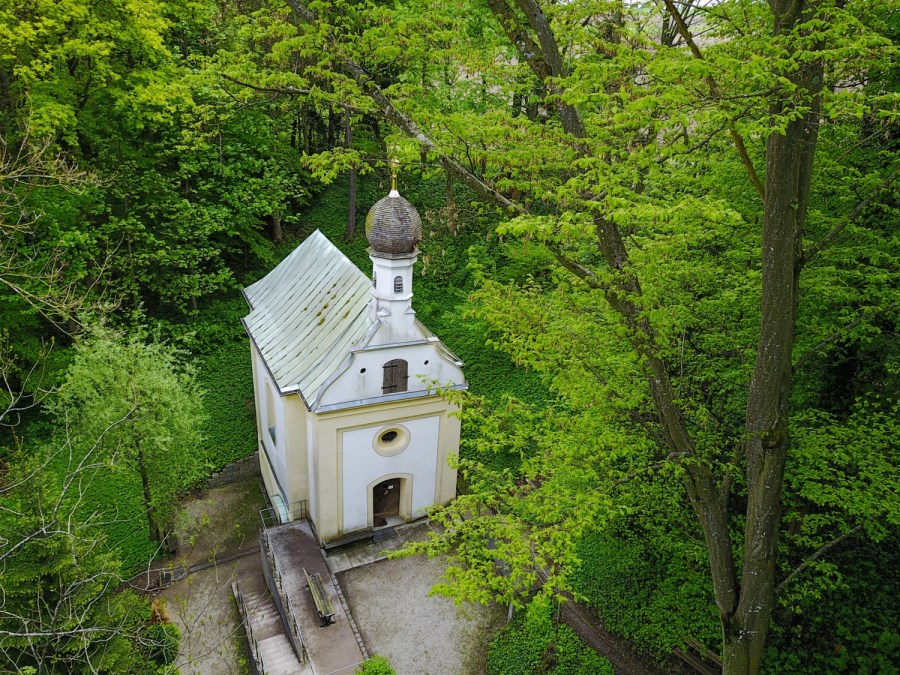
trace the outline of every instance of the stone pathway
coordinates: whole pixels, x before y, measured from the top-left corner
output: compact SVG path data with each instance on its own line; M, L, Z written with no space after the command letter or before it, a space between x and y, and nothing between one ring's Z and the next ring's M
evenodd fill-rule
M365 643L371 653L386 656L399 675L475 675L485 672L485 660L488 643L506 618L500 609L469 604L457 605L450 599L431 594L431 588L440 581L447 564L444 558L427 559L417 555L412 558L382 560L350 569L337 575Z
M353 667L365 659L355 625L343 605L340 596L311 529L306 521L296 521L291 523L268 529L267 532L284 591L294 609L296 617L314 672L322 674L344 671L353 673ZM304 569L311 575L318 573L335 611L334 623L323 627L319 621L314 600L306 582Z

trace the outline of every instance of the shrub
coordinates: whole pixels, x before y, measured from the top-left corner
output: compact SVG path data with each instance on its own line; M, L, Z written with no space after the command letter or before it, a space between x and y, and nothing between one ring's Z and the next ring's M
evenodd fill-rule
M354 672L366 675L396 675L396 672L385 657L376 655L363 662L361 666Z

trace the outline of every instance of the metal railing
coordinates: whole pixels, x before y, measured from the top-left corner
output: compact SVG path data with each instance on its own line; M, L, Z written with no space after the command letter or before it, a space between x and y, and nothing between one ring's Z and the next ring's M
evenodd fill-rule
M274 503L272 507L262 509L260 512L260 519L263 530L283 525L294 520L304 519L308 517L308 500L301 500L285 505L278 499L277 505L275 498L277 495L269 499Z
M288 629L288 636L295 654L301 663L306 662L306 651L304 638L296 619L296 614L290 599L285 592L281 578L265 527L260 533L260 538L264 552L270 567L279 602L282 609L281 613Z
M250 665L254 675L260 675L265 672L260 659L260 650L258 641L256 638L250 617L250 610L239 587L238 581L233 582L233 591L238 603L238 609L242 622L245 627L248 639L250 643L251 659Z

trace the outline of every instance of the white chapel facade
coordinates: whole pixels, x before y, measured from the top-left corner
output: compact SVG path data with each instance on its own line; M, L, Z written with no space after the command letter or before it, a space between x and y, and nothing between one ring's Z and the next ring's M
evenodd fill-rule
M446 504L455 497L457 476L448 459L458 452L460 428L455 406L435 389L466 389L461 361L417 320L412 307L414 271L422 225L417 210L394 189L371 208L365 224L374 276L366 276L317 229L266 276L243 290L251 312L242 320L250 338L261 472L269 498L283 522L308 513L320 542L327 545L357 533L417 518L432 504Z

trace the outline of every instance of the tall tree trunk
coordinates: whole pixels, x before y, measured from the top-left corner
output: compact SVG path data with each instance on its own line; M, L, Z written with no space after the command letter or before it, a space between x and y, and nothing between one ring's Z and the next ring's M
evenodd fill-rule
M327 139L328 149L334 148L336 145L336 125L337 127L336 117L333 108L329 105L327 120Z
M814 155L816 149L823 70L821 62L814 62L786 76L811 98L809 113L789 123L783 134L773 132L768 139L762 250L762 290L760 335L754 372L749 388L743 448L748 486L743 565L740 598L735 613L723 625L723 653L724 671L727 675L758 672L774 602L777 543L781 522L781 498L786 454L790 444L789 405L792 383L792 357L798 302L799 277L802 255L802 233L807 210ZM790 29L811 10L810 4L773 0L771 4L775 18L775 33ZM784 114L787 106L780 100L770 107L772 117Z
M355 169L351 169L349 176L349 199L346 231L343 239L348 242L352 241L355 236L356 222L357 196L357 177ZM344 146L349 149L352 147L352 129L350 117L350 110L346 108L344 116Z

